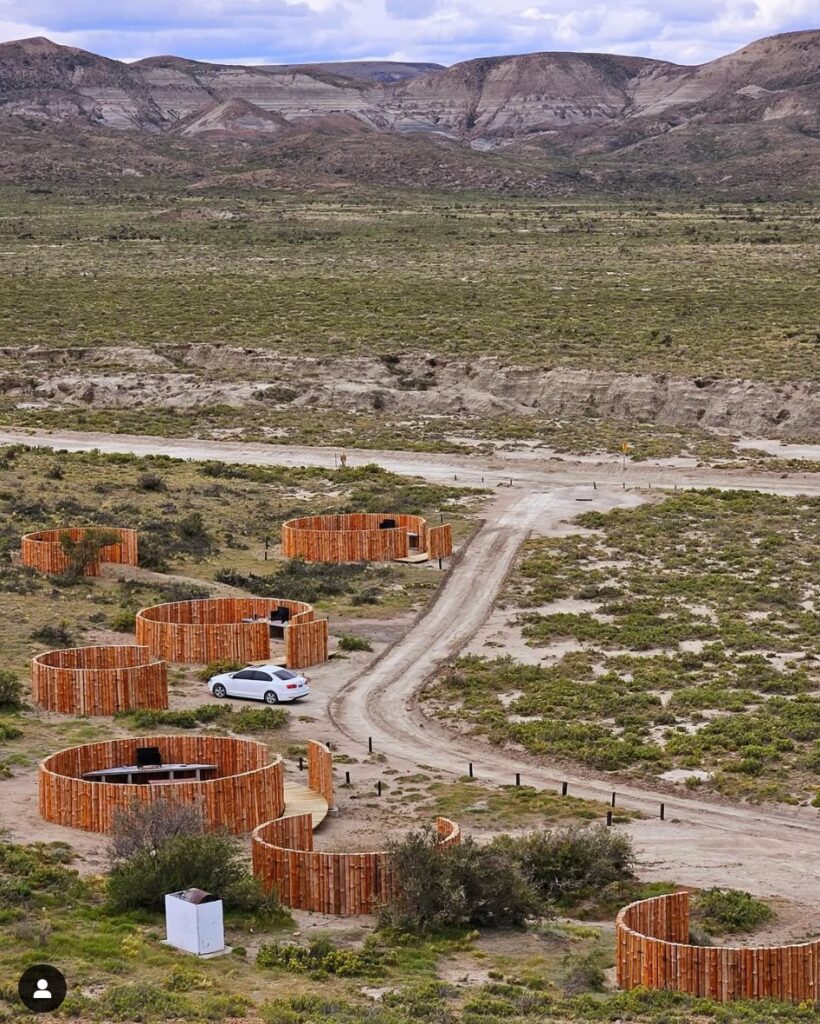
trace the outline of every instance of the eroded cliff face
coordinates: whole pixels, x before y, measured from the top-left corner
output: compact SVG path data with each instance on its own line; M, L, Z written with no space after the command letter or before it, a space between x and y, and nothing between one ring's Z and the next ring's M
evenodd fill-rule
M387 131L411 132L432 131L469 143L523 139L538 133L570 133L578 127L607 128L674 115L677 128L682 121L723 124L728 113L734 119L820 118L815 86L820 82L820 31L805 31L765 38L705 65L686 67L644 58L613 55L557 52L474 59L444 69L425 65L370 62L293 66L240 66L209 64L172 56L152 57L128 65L38 37L0 45L0 111L61 119L81 115L105 128L172 129L180 120L234 99L289 118L345 112Z
M805 381L775 383L703 378L690 379L561 368L542 370L507 364L493 356L474 360L444 359L433 354L403 357L398 365L387 365L376 357L300 358L270 350L208 345L177 345L130 349L80 348L58 351L34 348L0 350L0 389L6 404L47 408L195 408L224 404L236 407L255 406L322 407L367 413L377 406L396 414L463 416L490 415L537 415L549 418L595 417L728 431L739 435L820 440L820 383Z

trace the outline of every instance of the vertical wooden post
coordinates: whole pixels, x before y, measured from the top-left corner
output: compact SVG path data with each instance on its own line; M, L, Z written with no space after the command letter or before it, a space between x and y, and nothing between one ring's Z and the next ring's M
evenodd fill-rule
M568 783L569 782L565 781L562 784L562 796L567 796L568 792Z

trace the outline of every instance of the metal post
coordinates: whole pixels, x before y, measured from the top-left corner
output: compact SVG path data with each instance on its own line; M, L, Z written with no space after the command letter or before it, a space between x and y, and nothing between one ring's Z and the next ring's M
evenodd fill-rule
M351 780L350 779L350 772L348 769L345 773L345 785L350 785Z
M660 805L660 820L665 820L665 803L662 802Z
M516 779L515 783L516 787L521 785L521 777L520 773L516 773L515 778Z
M612 811L608 809L606 817L606 825L611 827L612 823Z
M300 771L304 770L303 756L299 756L299 769Z
M382 784L381 780L377 780L377 795L380 797L382 794Z
M372 737L368 737L368 750L371 755L373 752L373 742Z
M565 781L562 784L562 796L567 796L568 792L568 783L569 782Z
M475 777L474 776L473 768L473 764L471 761L468 766L468 776L471 778Z
M611 797L611 806L614 808L616 805L616 792L613 791Z

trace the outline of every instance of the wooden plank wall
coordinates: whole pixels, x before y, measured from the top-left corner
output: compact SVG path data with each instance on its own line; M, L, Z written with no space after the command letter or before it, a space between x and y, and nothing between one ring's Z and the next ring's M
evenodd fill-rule
M44 709L65 714L86 715L111 715L124 710L142 708L167 709L168 703L167 664L163 661L153 662L147 647L133 645L109 645L55 650L35 656L31 661L33 701Z
M430 527L428 531L428 553L431 560L452 556L453 551L452 528L449 524L443 524L435 527Z
M21 563L39 571L53 574L64 573L71 565L62 548L61 537L67 535L76 541L81 540L89 529L100 529L111 530L121 536L118 543L100 549L100 559L86 567L85 576L99 576L101 563L108 563L138 565L138 536L136 531L130 529L107 527L78 527L41 531L24 535L21 541Z
M776 999L795 1002L820 1001L820 939L796 945L773 947L709 947L689 945L689 893L682 892L637 902L621 909L616 921L616 966L618 985L627 990L640 986L652 989L670 989L723 1002L739 999Z
M97 832L110 832L116 808L126 809L135 801L142 803L170 800L199 806L209 829L225 828L235 833L247 832L284 812L284 773L281 758L270 763L267 747L258 742L227 737L179 736L140 737L88 744L61 751L45 759L39 767L39 811L44 820L65 826ZM130 785L84 781L80 775L96 769L135 763L136 746L158 746L166 763L213 763L219 765L219 776L209 781L186 781L153 785Z
M287 607L291 615L290 623L285 629L285 662L288 667L300 668L326 661L328 656L328 620L317 619L314 609L307 603L275 598L215 598L158 605L140 610L136 617L137 642L147 647L154 655L167 661L192 664L205 664L215 661L257 662L271 659L268 614L279 606ZM257 616L259 621L245 622L241 619Z
M329 748L323 744L312 740L307 742L308 784L310 789L324 796L329 808L334 807L334 792L332 754Z
M312 819L310 813L265 823L254 831L252 838L253 871L266 891L275 889L281 902L290 908L343 916L373 913L388 898L392 885L397 884L390 871L388 854L384 851L371 853L327 853L313 850ZM443 849L460 841L460 828L448 819L438 818L435 826Z
M290 624L285 627L285 665L289 668L304 668L327 661L329 654L329 625L327 619L314 619L313 621Z
M390 561L410 555L408 532L419 534L418 552L426 552L428 545L428 528L426 520L419 516L393 513L351 513L302 517L284 522L282 529L282 548L285 556L315 562L343 562ZM379 523L386 519L394 519L397 525L394 529L379 529Z

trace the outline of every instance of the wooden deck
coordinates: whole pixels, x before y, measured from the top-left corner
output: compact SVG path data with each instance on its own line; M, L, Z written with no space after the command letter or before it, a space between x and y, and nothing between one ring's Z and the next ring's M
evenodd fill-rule
M400 563L411 564L417 564L426 562L430 560L429 554L426 551L421 553L414 553L404 557L397 558L393 561Z
M310 813L312 817L314 831L323 822L328 813L328 803L324 796L299 783L286 781L284 785L285 808L281 818Z

